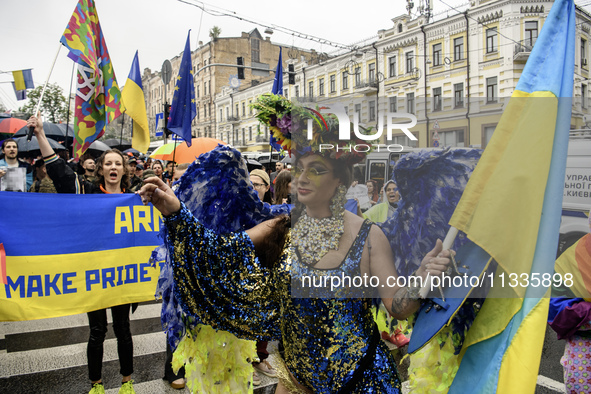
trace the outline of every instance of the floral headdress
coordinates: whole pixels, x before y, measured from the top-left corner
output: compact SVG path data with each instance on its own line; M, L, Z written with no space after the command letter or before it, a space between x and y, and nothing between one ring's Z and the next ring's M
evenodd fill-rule
M292 102L283 96L267 93L258 97L251 107L257 111L256 118L262 123L268 126L274 139L281 145L282 149L290 153L294 150L300 155L304 155L308 153L318 153L333 159L344 160L349 164L353 164L362 161L365 156L369 152L371 145L364 141L353 136L350 140L344 141L339 140L339 124L336 116L331 114L320 114L322 107L312 108L304 107ZM313 135L312 140L307 140L307 127L308 119L312 119L312 127ZM320 152L320 144L332 144L336 149ZM357 146L357 150L352 147Z

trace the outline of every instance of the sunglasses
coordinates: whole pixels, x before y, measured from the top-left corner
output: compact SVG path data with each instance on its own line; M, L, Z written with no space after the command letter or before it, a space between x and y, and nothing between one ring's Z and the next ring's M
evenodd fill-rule
M316 178L331 172L331 170L319 170L313 167L306 170L300 167L295 167L294 172L295 177L300 177L304 172L308 178Z

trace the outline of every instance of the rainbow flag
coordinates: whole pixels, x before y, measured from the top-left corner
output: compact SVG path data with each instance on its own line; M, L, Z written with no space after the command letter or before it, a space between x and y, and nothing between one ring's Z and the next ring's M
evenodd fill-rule
M133 119L132 147L142 153L146 153L149 147L150 139L145 101L138 58L138 51L136 51L130 72L126 83L122 92L122 98L126 106L126 114Z
M77 159L84 153L92 142L103 135L107 124L119 116L125 109L121 99L121 93L117 83L113 67L99 21L94 0L79 0L72 16L60 41L70 51L68 56L78 63L77 88L75 104L74 143L74 155Z
M477 165L449 224L468 234L468 238L488 253L498 264L493 287L468 333L461 352L461 365L448 392L455 394L478 393L534 393L546 327L549 299L549 281L542 281L544 273L552 276L557 247L571 115L574 67L575 21L575 8L573 0L556 0L551 10L516 87L490 142ZM511 278L517 278L517 286L508 285Z

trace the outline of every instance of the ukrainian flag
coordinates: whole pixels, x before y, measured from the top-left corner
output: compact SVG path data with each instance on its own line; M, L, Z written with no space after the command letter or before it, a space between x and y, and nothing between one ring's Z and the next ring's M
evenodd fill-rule
M570 127L574 68L575 20L575 8L572 0L557 0L553 6L506 109L466 188L449 224L468 234L469 238L498 262L494 286L468 333L461 354L461 364L448 393L534 393L548 315L549 283L541 280L544 274L552 274L557 247L563 187ZM509 284L509 277L518 277L515 288Z
M138 51L136 51L130 72L126 83L122 90L122 99L125 105L126 109L125 113L133 119L132 147L141 152L146 153L150 144L150 139L146 108L138 57Z
M32 72L30 68L25 70L12 71L14 82L15 90L20 91L28 89L34 89L34 84L32 76Z

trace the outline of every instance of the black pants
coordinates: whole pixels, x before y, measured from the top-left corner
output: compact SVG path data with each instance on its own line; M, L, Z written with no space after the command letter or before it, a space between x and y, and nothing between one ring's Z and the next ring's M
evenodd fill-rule
M171 347L166 339L166 353L165 370L165 374L164 378L170 383L178 379L185 377L185 371L184 366L179 369L178 374L175 374L173 370L171 365L173 357L173 353Z
M129 321L130 309L130 304L110 307L113 321L113 330L117 338L117 347L120 365L120 372L122 376L130 376L133 372L133 344ZM91 381L97 381L101 379L102 373L103 347L104 342L107 331L107 314L106 309L99 310L87 313L89 321L90 331L90 335L87 350L87 354L89 373L89 377Z

